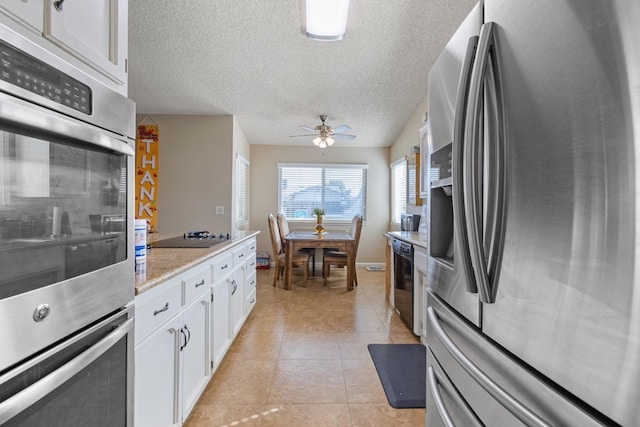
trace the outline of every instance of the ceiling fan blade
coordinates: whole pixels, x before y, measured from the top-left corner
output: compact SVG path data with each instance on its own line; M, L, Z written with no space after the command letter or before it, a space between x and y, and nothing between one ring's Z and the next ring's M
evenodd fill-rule
M347 125L342 125L332 129L336 133L344 132L352 129Z
M341 134L335 134L332 136L336 139L343 139L352 140L356 138L356 136L355 135Z
M313 128L305 126L299 126L303 129L307 130L311 132L315 132L316 130Z
M299 135L290 135L290 137L314 137L318 135L316 134L303 134Z

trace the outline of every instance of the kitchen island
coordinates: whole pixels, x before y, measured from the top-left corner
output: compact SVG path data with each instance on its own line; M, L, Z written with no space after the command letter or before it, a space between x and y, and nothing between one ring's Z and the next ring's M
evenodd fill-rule
M256 236L258 231L237 232L234 237L208 248L153 248L148 252L145 264L140 264L136 273L135 322L135 423L137 427L168 425L180 426L186 419L256 304ZM153 236L154 240L159 240L160 236Z

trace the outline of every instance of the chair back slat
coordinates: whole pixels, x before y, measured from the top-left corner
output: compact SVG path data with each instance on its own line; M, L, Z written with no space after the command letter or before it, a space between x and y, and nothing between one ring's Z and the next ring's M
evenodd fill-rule
M361 234L363 219L362 215L358 214L353 217L352 222L349 233L353 236L355 241L354 250L357 252L358 247Z
M280 238L282 245L282 249L284 252L285 246L284 247L285 238L289 233L289 228L288 223L284 214L282 213L278 213L277 216L277 223L279 228L279 232Z
M277 257L282 251L282 242L279 229L278 224L275 217L270 213L268 216L268 221L273 250L274 252L274 257Z

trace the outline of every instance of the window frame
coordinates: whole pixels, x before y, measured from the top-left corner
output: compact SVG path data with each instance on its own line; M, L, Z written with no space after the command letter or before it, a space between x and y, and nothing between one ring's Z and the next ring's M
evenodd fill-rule
M367 214L368 170L369 165L365 163L359 164L351 163L347 164L325 163L277 163L278 173L277 190L278 196L277 205L278 212L286 213L283 208L282 187L283 169L290 168L298 168L321 169L323 177L327 169L348 169L352 170L357 169L361 170L363 174L364 197L363 206L363 222L366 222ZM341 218L331 218L325 215L322 223L336 225L351 224L352 216ZM287 217L288 222L300 224L316 224L316 217L312 215L306 218ZM325 185L325 182L320 185Z

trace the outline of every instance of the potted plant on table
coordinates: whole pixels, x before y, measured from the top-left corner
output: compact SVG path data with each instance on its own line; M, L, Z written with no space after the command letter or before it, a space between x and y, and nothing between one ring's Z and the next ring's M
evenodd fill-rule
M325 210L321 208L314 208L313 213L317 218L317 224L315 228L315 229L318 234L322 234L324 231L323 221L323 217L325 213Z

